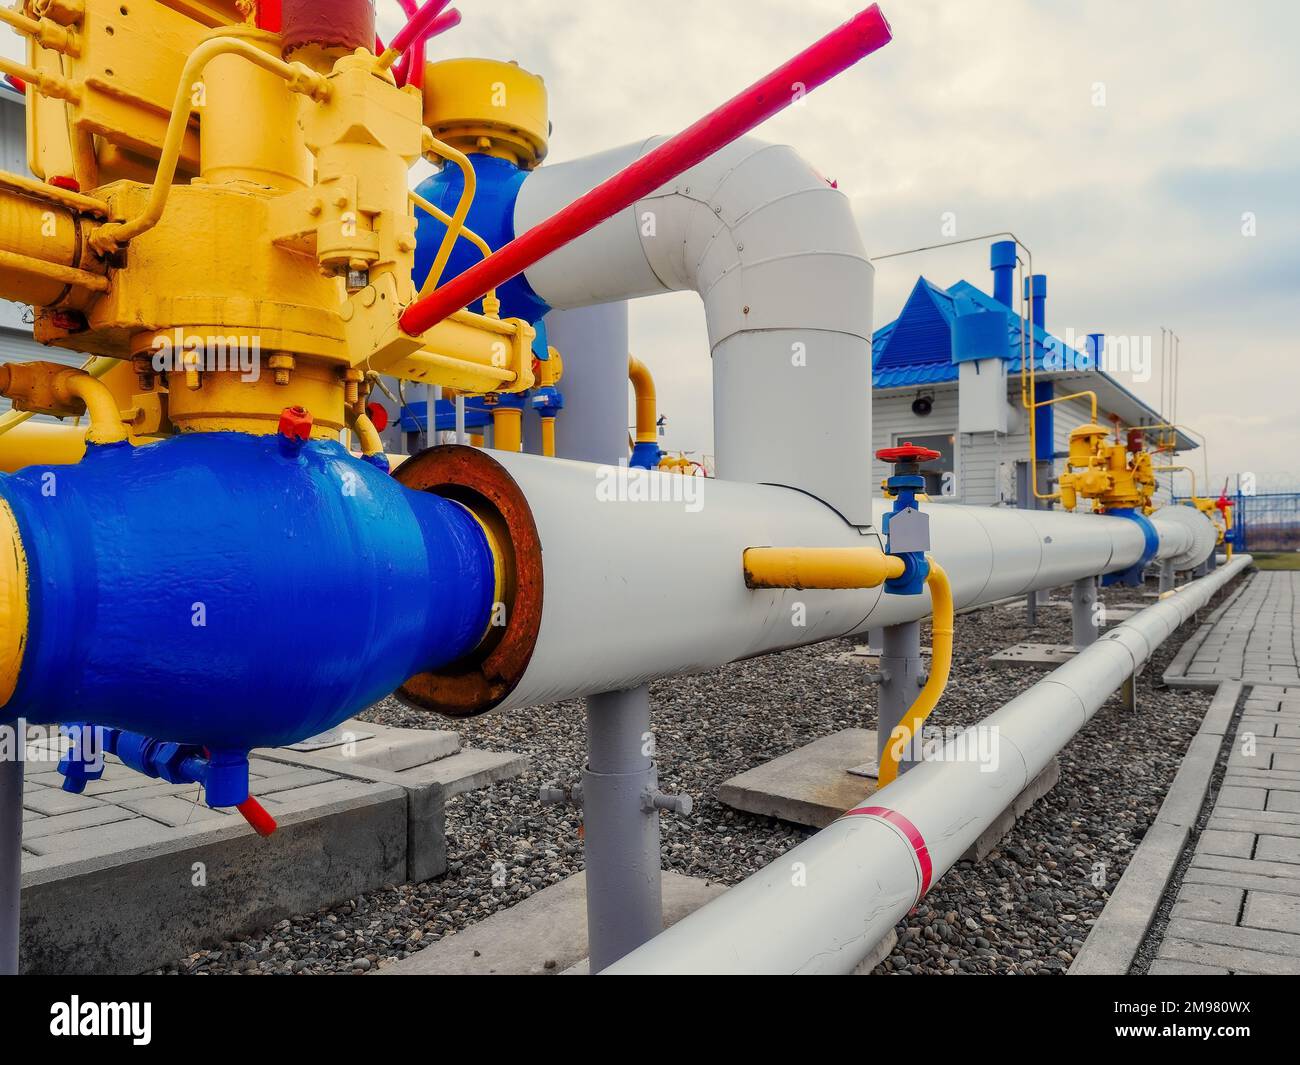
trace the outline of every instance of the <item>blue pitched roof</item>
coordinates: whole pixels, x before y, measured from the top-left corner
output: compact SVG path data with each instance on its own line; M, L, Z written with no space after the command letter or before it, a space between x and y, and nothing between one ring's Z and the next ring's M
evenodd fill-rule
M961 281L945 290L920 277L897 319L873 333L873 388L914 386L954 382L958 379L958 367L952 356L952 331L954 322L959 315L992 311L1005 312L1007 319L1007 348L1008 372L1019 373L1021 368L1021 318L991 296L966 281ZM1046 372L1060 367L1045 367L1044 358L1050 352L1069 352L1064 342L1039 328L1032 327L1035 370Z

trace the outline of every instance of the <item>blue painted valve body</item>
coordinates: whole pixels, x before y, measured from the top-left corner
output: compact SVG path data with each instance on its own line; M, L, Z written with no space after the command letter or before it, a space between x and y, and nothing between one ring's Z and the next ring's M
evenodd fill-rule
M90 722L161 741L205 748L216 764L259 747L281 746L320 733L384 697L415 674L437 668L470 652L488 631L496 580L491 549L479 521L457 502L408 489L332 441L312 441L286 448L282 437L213 432L180 436L137 449L126 444L90 448L79 465L31 467L0 479L0 493L14 511L29 569L29 630L15 693L0 711L0 721L24 718L33 723Z

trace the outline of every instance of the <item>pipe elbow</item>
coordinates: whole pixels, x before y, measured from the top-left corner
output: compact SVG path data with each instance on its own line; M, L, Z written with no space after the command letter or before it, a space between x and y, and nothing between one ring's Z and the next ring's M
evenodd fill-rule
M673 185L648 198L638 210L655 218L660 228L656 234L640 229L643 252L656 275L668 290L695 290L704 300L711 344L714 348L738 332L802 327L844 333L871 340L870 294L874 272L865 252L849 200L791 147L744 137L682 176Z
M55 392L59 399L69 403L80 401L85 407L91 424L85 436L88 444L107 445L125 442L129 439L129 433L122 420L117 401L112 392L103 382L80 370L67 370L56 377L54 383Z

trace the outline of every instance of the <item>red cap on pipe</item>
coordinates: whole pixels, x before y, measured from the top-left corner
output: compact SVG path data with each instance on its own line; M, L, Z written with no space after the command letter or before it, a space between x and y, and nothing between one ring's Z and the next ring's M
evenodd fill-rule
M274 833L277 827L276 821L254 797L250 796L242 803L238 804L236 808L259 836L267 837Z
M690 168L890 41L892 34L877 5L870 6L775 71L552 216L404 311L399 324L407 334L419 335L545 257Z

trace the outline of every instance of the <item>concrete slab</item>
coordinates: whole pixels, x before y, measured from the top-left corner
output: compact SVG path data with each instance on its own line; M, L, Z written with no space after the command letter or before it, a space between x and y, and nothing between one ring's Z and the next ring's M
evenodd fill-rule
M585 873L579 873L547 888L509 908L505 909L396 963L381 966L375 975L553 975L571 971L584 962L587 955L586 895ZM666 870L663 875L664 923L668 927L726 891L724 886Z
M1000 667L1025 667L1049 671L1057 668L1069 661L1078 653L1076 648L1063 645L1027 642L1011 646L988 657L989 662Z
M846 729L813 742L727 780L718 789L718 800L734 808L816 828L824 828L848 810L864 802L876 789L876 780L850 772L876 758L876 730Z
M22 971L31 974L136 974L167 963L200 946L404 879L406 869L407 797L399 787L344 781L351 791L324 809L318 806L280 816L278 831L266 840L254 834L241 818L229 817L172 828L146 820L147 831L124 833L125 822L66 834L63 845L46 855L24 855L20 957Z
M23 971L89 974L132 974L165 964L200 946L393 883L425 880L446 870L445 801L448 796L522 773L527 759L511 753L461 751L457 734L430 730L398 729L352 721L295 749L260 751L250 760L251 789L281 826L268 840L255 836L237 813L208 809L197 785L172 785L142 777L110 757L104 776L80 795L61 791L61 779L47 761L33 762L24 787ZM112 898L113 906L87 906L92 898Z

